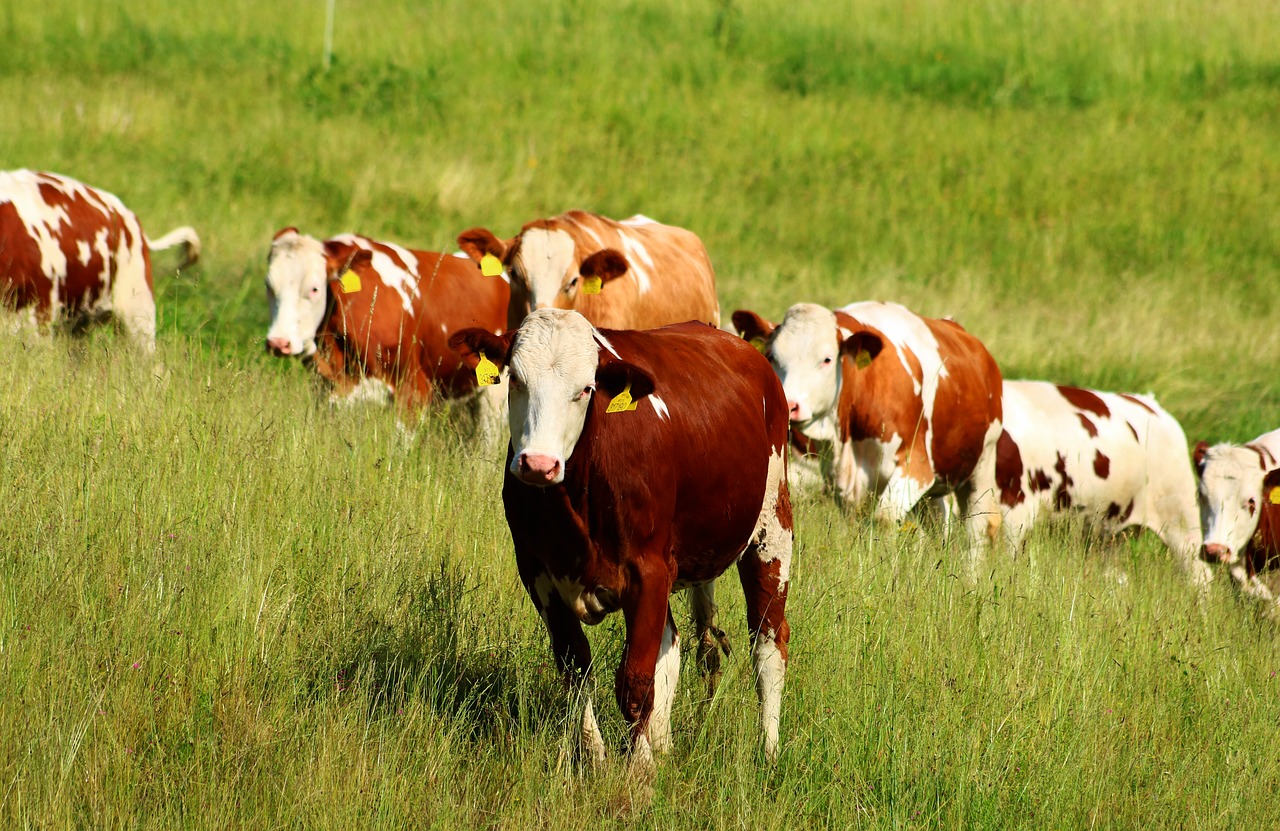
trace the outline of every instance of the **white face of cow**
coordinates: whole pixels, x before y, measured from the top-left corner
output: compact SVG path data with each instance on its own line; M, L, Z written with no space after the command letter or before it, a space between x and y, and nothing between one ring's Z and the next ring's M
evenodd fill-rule
M521 234L519 247L510 272L517 289L523 289L528 297L529 311L555 307L564 307L576 291L579 277L575 257L575 246L572 238L566 231L531 228Z
M791 307L773 334L767 352L787 396L791 421L802 429L814 423L834 416L840 382L840 343L837 322L833 312L815 304L798 304Z
M1210 558L1229 563L1235 563L1257 528L1265 475L1258 452L1248 448L1226 445L1220 445L1206 450L1199 485L1199 494L1204 530L1204 553Z
M529 314L518 331L510 357L509 414L513 453L510 472L523 482L541 486L553 485L563 481L566 464L580 437L595 386L599 355L593 327L579 313L558 309L545 309Z
M324 318L327 301L327 259L322 243L309 236L290 232L280 236L273 242L266 281L267 294L272 318L266 343L268 349L280 356L308 356L316 351L316 334Z

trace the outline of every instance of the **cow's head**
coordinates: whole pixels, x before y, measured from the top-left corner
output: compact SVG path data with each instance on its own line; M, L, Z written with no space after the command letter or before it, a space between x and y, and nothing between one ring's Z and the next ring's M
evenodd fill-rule
M625 256L614 249L602 249L578 262L578 253L573 238L565 231L542 222L527 225L519 236L504 242L482 227L463 232L457 239L460 249L483 267L486 257L496 258L510 278L511 291L507 328L516 329L530 312L547 308L571 309L579 292L599 291L604 284L624 275L629 267Z
M480 329L467 329L454 334L448 342L473 369L485 358L498 368L509 367L509 412L512 451L511 474L529 485L548 486L563 482L566 466L582 434L589 409L598 389L610 399L629 386L634 401L654 391L654 381L646 371L617 357L608 343L580 313L557 309L545 309L532 312L518 330L499 337Z
M782 383L788 402L790 420L803 431L818 422L835 417L841 382L841 357L846 354L855 359L860 368L879 354L883 347L881 339L870 332L858 332L843 338L834 313L816 304L801 303L791 307L776 328L752 312L740 310L732 315L735 326L743 336L760 344Z
M275 235L269 255L266 288L272 318L265 345L268 350L278 356L307 356L316 352L316 336L325 316L329 295L329 282L339 278L343 272L368 261L372 252L353 245L332 240L321 242L290 227L280 231Z
M1203 557L1212 562L1235 563L1257 529L1263 502L1273 498L1280 502L1280 492L1269 492L1263 485L1268 473L1260 453L1252 448L1226 444L1210 447L1200 441L1193 455L1199 478L1198 490L1204 533Z

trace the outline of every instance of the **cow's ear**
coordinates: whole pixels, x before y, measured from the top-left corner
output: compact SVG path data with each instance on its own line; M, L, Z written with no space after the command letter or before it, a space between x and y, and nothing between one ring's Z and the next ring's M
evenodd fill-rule
M274 234L272 239L273 243L279 240L283 237L290 236L298 236L299 233L297 228L293 226L289 226L279 230Z
M1194 448L1192 456L1194 465L1198 474L1203 474L1205 462L1205 457L1209 446L1208 442L1203 440L1197 442Z
M853 334L841 343L841 351L852 358L859 369L864 368L879 355L883 348L883 340L876 334L864 331L860 331Z
M626 361L613 360L600 366L597 370L596 377L597 389L611 398L629 387L632 400L637 401L642 397L651 394L655 388L654 379L648 372Z
M758 341L762 342L768 339L775 329L775 324L764 319L752 311L739 309L732 314L732 322L737 332L745 339L754 343Z
M1280 505L1280 469L1273 469L1266 474L1263 481L1262 499L1264 503L1272 505Z
M345 272L359 265L371 263L372 251L347 243L343 243L332 240L326 240L323 245L325 250L327 271L330 279L335 279Z
M511 252L514 240L504 241L498 239L492 232L485 228L473 228L460 233L456 240L459 248L478 264L487 256L492 256L505 265L507 261L507 256Z
M614 249L604 249L594 253L582 261L579 267L579 273L585 279L598 278L604 283L608 282L624 275L630 266L624 255Z
M462 359L463 363L474 371L482 360L489 360L499 371L507 365L515 333L514 329L502 335L496 335L487 330L479 328L468 328L457 331L449 337L448 344Z

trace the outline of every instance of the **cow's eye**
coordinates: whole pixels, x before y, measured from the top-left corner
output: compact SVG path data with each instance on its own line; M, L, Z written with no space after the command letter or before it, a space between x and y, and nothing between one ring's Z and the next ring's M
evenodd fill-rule
M523 391L525 387L524 383L513 374L509 375L509 384L511 389L517 391Z
M589 396L594 390L594 386L588 385L581 390L575 397L575 400L581 400Z
M1254 515L1256 511L1256 503L1255 499L1251 498L1247 501L1247 506L1250 516Z
M316 286L312 286L309 293L313 296L320 294L320 287Z
M566 290L567 291L574 289L578 283L578 277L573 277L567 285Z
M832 363L833 362L833 358L829 356L823 359L822 364L824 365L828 365Z

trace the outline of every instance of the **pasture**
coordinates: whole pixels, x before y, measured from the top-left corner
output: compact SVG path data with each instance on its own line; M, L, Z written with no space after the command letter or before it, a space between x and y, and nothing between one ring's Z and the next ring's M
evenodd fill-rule
M577 0L337 3L333 65L323 70L324 3L52 0L0 9L0 158L5 166L57 170L119 195L152 234L190 223L205 241L202 264L175 278L157 255L157 360L138 359L108 330L79 341L0 335L0 826L7 828L703 827L1264 828L1279 824L1280 653L1276 625L1219 579L1203 597L1189 589L1153 535L1094 540L1069 521L1038 528L1020 558L991 553L976 585L960 577L966 556L929 533L880 528L816 495L800 498L789 614L793 635L777 765L761 760L741 594L730 574L717 595L734 651L717 697L706 702L687 653L673 723L676 747L649 782L633 783L619 753L594 774L579 768L545 634L516 577L499 495L501 450L475 447L449 412L430 412L407 445L390 411L329 408L304 367L263 355L265 258L273 231L290 224L320 237L346 230L447 251L458 231L478 224L512 235L524 221L578 206L618 217L640 212L699 232L717 268L723 317L744 306L776 319L794 301L897 300L927 315L952 315L986 343L1006 375L1154 393L1194 440L1246 440L1277 426L1280 287L1280 18L1263 3L869 1L846 5L800 0L637 0L609 9ZM623 625L615 616L590 633L598 661L596 709L615 748L624 734L611 691Z

